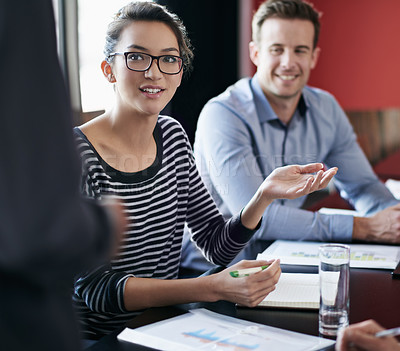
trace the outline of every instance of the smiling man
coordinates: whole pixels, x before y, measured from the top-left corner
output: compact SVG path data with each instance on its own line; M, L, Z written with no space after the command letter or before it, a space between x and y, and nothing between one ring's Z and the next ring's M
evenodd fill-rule
M309 78L311 69L315 67L318 57L320 49L314 47L314 43L313 39L315 30L312 22L304 19L286 19L277 17L266 20L258 30L259 32L249 46L251 60L257 67L257 82L262 91L279 120L286 125L289 124L298 105L304 88ZM257 24L255 24L255 30L257 30Z
M400 242L400 205L376 176L356 140L356 136L344 112L332 95L325 91L307 86L311 70L316 66L320 52L317 46L320 27L318 12L309 3L299 0L270 0L261 4L254 16L252 24L253 39L249 46L251 60L258 67L254 77L242 79L206 104L199 117L194 148L197 163L204 181L223 214L227 216L240 211L267 175L277 167L289 164L302 164L322 160L328 167L337 166L339 170L334 183L344 198L348 200L363 217L356 217L345 215L326 215L301 209L305 198L275 201L266 211L260 229L236 259L252 259L274 239L333 241L349 242L354 239L381 242ZM209 267L186 236L182 267L203 270Z

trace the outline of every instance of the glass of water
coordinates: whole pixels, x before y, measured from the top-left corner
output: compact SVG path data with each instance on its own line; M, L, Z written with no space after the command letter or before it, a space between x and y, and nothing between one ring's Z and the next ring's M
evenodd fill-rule
M330 337L335 337L341 328L348 326L349 322L349 277L350 249L348 245L330 244L326 244L319 247L319 257L320 261L319 266L320 288L319 330L320 334Z

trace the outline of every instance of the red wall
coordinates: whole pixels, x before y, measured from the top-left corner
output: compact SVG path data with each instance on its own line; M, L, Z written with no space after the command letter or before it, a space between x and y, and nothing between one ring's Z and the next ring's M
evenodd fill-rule
M400 0L311 0L315 7L322 13L319 45L322 49L318 65L312 72L309 84L328 90L336 96L343 108L347 110L360 110L394 108L400 108ZM258 0L254 0L255 5L261 2Z

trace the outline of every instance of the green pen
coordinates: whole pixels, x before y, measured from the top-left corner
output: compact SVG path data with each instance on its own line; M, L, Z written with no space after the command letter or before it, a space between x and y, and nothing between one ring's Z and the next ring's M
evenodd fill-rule
M263 270L269 267L269 265L265 265L263 266L257 267L240 270L237 270L229 272L232 277L237 278L248 276L252 274Z

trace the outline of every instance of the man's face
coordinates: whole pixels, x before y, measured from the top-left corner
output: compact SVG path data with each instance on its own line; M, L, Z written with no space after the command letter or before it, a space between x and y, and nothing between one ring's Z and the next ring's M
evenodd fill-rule
M257 69L259 82L266 97L276 102L283 100L298 99L304 86L307 84L311 70L315 67L320 49L313 49L314 29L312 22L307 20L270 18L265 20L261 28L260 42L257 44L253 42L250 45L250 56Z

